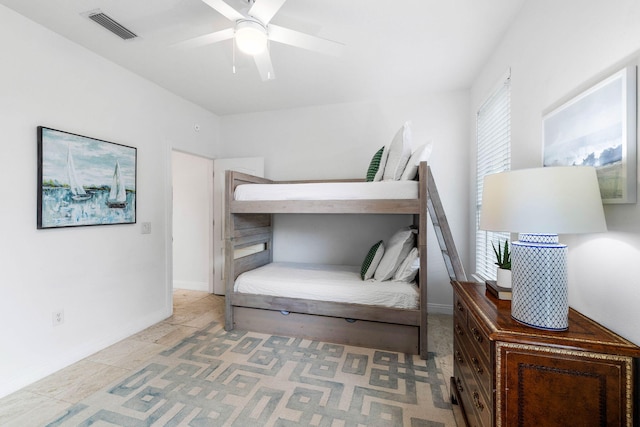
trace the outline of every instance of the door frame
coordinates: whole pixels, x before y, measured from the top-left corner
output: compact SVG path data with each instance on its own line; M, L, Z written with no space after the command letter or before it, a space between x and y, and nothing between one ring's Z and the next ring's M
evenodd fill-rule
M173 169L172 152L177 152L205 159L209 162L208 177L209 217L207 234L209 238L208 246L209 250L208 259L208 292L213 293L213 276L215 273L213 270L214 265L213 256L213 212L214 208L213 185L213 162L215 158L208 155L179 148L168 146L165 158L165 201L166 226L165 229L165 272L166 294L165 298L168 316L173 315Z

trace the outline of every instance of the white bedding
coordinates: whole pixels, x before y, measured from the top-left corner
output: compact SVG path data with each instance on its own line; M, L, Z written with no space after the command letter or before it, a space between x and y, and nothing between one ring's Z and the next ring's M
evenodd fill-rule
M351 303L382 306L416 310L419 306L419 297L418 288L415 283L409 283L390 281L362 281L359 274L360 267L356 266L328 265L295 263L272 263L241 274L237 279L233 288L236 292L326 301Z
M405 180L401 181L359 182L306 183L288 184L244 184L237 186L234 194L235 200L241 201L262 200L338 200L401 199L418 199L418 181Z

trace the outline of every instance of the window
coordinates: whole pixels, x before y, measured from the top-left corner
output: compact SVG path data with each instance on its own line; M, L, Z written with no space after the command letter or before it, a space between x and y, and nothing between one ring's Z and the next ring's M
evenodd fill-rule
M497 245L498 241L503 241L510 238L510 234L506 232L492 232L479 229L480 213L482 201L483 182L485 175L501 172L510 169L510 73L509 71L498 86L481 106L477 113L477 132L476 219L476 275L483 280L496 280L496 272L495 257L492 247L492 241Z

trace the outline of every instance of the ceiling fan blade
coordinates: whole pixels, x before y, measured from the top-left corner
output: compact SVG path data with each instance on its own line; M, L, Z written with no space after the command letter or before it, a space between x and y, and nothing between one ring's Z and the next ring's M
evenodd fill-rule
M201 0L205 3L228 19L234 22L240 19L246 18L239 12L230 6L222 0Z
M249 11L248 14L262 22L266 26L282 6L286 0L256 0L256 1Z
M273 66L268 49L267 49L262 53L254 56L254 60L260 75L263 81L273 80L275 77Z
M310 35L286 28L275 25L268 25L268 31L269 39L277 42L336 56L342 55L344 44Z
M227 29L197 37L173 44L171 47L188 48L193 48L215 43L221 41L233 38L235 33L233 28L229 28Z

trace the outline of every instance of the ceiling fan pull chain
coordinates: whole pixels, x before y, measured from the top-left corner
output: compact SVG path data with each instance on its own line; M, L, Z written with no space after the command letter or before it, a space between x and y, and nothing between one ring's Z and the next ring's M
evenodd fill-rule
M270 41L271 40L267 39L267 44L266 49L267 47L267 53L268 51L270 55ZM271 80L272 78L271 72L269 71L267 71L267 80Z
M236 54L236 48L235 37L232 41L232 73L235 74L236 74L235 58Z

